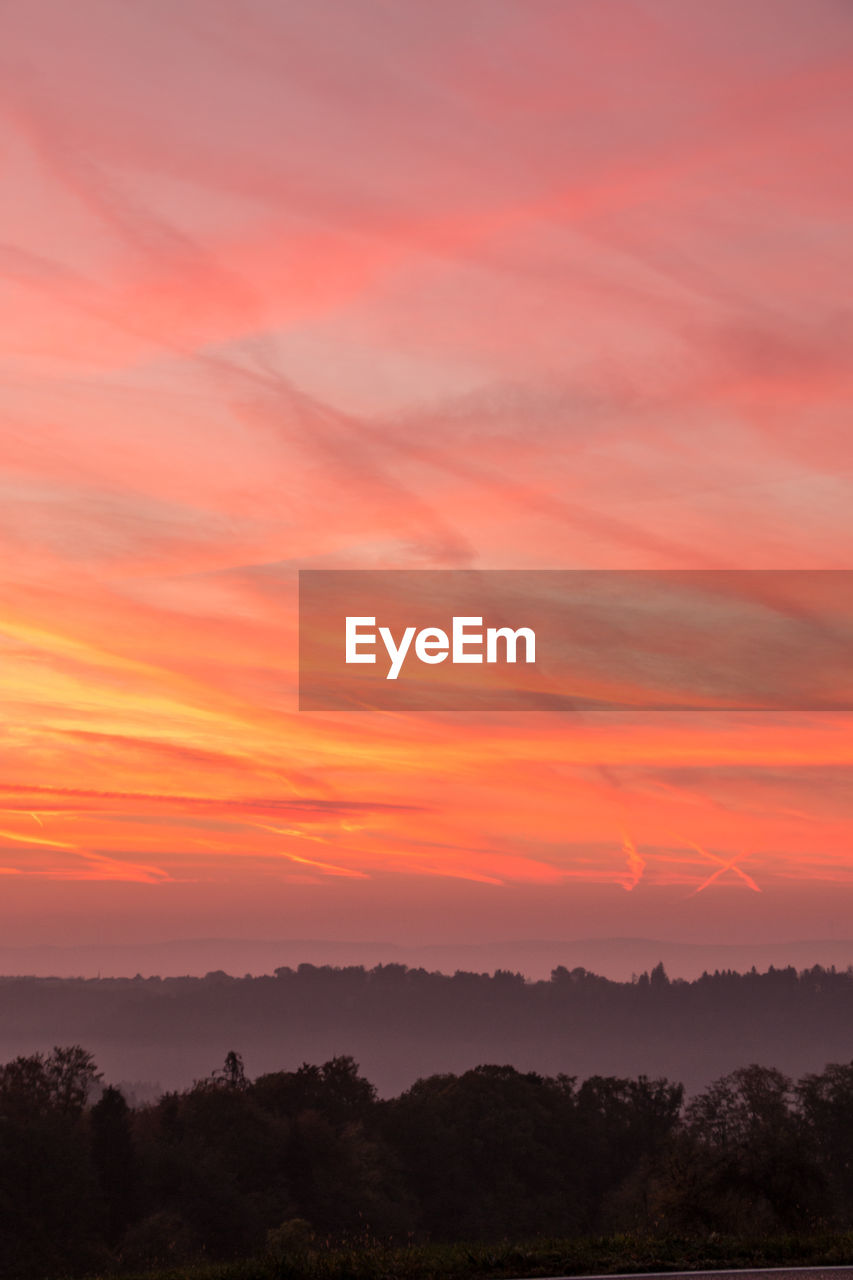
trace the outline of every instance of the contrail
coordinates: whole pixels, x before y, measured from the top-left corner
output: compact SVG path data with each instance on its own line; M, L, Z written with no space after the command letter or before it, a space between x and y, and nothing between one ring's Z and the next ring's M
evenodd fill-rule
M57 848L76 850L77 846L68 842L53 840L42 837L26 836L18 833L2 830L0 833L0 838L7 839L22 843L35 845L41 847L47 846Z
M694 849L709 860L720 864L717 870L687 896L694 896L708 887L728 870L734 871L753 892L763 892L753 878L746 873L737 864L737 859L746 856L742 853L737 854L727 861L708 850L691 841L684 841L688 846Z
M634 842L627 833L622 832L622 848L627 858L630 880L622 882L625 889L629 891L633 890L641 879L646 867L646 861L639 853Z

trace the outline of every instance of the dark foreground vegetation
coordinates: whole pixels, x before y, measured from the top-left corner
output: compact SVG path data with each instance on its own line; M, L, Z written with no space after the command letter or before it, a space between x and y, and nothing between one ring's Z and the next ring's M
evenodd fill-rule
M258 1278L503 1275L690 1265L851 1260L853 1220L853 1065L832 1065L795 1083L777 1070L753 1065L734 1071L685 1104L681 1084L645 1078L543 1076L498 1065L425 1078L395 1099L381 1100L348 1056L247 1080L239 1055L229 1052L223 1067L187 1090L134 1109L114 1087L102 1087L91 1054L76 1046L14 1059L0 1068L0 1276L18 1279L160 1268L183 1277L197 1262L229 1264L200 1275Z
M312 1244L307 1246L273 1247L257 1258L230 1263L181 1266L124 1276L121 1280L515 1280L519 1277L544 1277L660 1271L699 1271L713 1269L849 1265L853 1256L853 1235L746 1238L712 1237L705 1239L622 1234L615 1236L558 1240L540 1239L524 1243L397 1245L367 1240L340 1244ZM108 1280L104 1275L90 1280Z

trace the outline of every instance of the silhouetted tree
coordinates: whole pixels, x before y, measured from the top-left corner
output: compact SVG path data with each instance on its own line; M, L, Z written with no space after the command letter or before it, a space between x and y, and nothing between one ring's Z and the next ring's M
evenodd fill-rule
M764 1229L797 1229L811 1224L819 1213L821 1182L812 1153L803 1145L793 1107L793 1082L777 1069L752 1064L718 1080L688 1105L686 1116L687 1132L695 1144L707 1177L707 1203L715 1225L729 1230Z
M212 1078L218 1081L228 1088L243 1090L248 1087L243 1061L241 1055L232 1050L227 1053L223 1067L218 1071L214 1072Z
M828 1064L823 1072L806 1075L796 1086L796 1096L802 1124L802 1139L805 1147L813 1153L826 1189L823 1212L829 1222L846 1227L853 1225L853 1064Z
M0 1067L0 1275L15 1279L95 1264L98 1260L101 1199L88 1148L82 1114L87 1095L98 1077L92 1057L77 1045L17 1059Z
M92 1109L90 1118L92 1157L107 1210L106 1239L112 1247L119 1243L133 1217L137 1191L138 1173L135 1149L132 1132L130 1108L121 1092L113 1086L108 1086Z

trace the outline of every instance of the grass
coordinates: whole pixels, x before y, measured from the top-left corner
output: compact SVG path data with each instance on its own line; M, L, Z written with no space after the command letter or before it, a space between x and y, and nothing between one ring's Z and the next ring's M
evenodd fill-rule
M525 1277L811 1265L853 1265L853 1233L749 1239L712 1235L702 1238L630 1235L554 1240L540 1239L522 1243L391 1245L373 1241L322 1247L305 1247L274 1256L229 1263L176 1266L143 1273L123 1274L122 1280L503 1280ZM104 1275L89 1280L114 1280Z

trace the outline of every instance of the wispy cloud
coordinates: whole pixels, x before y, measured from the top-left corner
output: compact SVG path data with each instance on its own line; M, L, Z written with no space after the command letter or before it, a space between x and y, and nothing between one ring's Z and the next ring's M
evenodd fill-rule
M6 6L0 120L7 188L1 212L0 552L4 870L11 894L81 879L73 902L101 903L95 880L145 885L146 912L180 900L182 919L215 892L230 909L235 884L261 912L279 879L301 904L365 890L391 919L389 882L407 879L412 921L450 901L524 902L517 930L535 931L543 904L569 905L601 887L613 919L671 890L685 910L723 911L730 885L790 921L773 896L787 886L840 885L849 880L851 717L596 714L555 707L514 717L297 713L295 567L847 567L853 545L849 417L850 75L853 29L842 6L787 3L627 6L617 27L601 7L494 3L484 24L450 4L277 6L196 1L129 7L41 0ZM785 612L784 599L739 602Z

